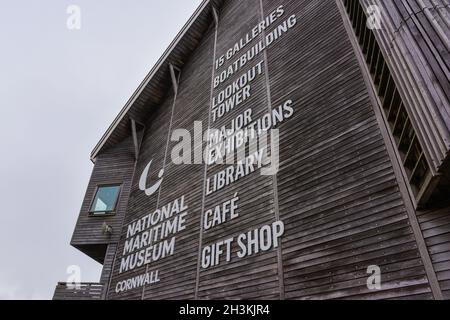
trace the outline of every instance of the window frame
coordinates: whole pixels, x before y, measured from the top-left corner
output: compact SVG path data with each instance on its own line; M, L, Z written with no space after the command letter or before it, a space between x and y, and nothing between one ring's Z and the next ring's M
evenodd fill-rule
M100 217L115 216L117 212L117 206L119 202L121 195L123 187L123 183L121 182L116 182L118 183L113 183L97 184L95 190L91 199L89 207L88 216L93 217ZM102 188L106 188L107 187L117 187L119 188L116 199L115 200L113 208L111 211L93 211L92 208L96 198L99 190Z

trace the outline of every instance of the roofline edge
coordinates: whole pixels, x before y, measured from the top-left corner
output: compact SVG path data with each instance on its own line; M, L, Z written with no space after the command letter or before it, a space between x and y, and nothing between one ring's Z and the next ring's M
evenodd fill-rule
M198 7L164 52L150 71L129 99L103 135L92 151L89 159L94 163L99 153L112 133L120 122L122 121L134 103L159 69L164 65L170 54L176 47L177 45L197 19L199 16L213 0L204 0Z

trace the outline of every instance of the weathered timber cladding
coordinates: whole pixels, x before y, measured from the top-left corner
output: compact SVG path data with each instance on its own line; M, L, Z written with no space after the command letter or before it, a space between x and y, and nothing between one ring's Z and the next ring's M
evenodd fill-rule
M157 112L152 113L146 123L146 128L144 137L141 148L140 157L141 161L138 161L136 165L136 172L142 172L150 159L154 159L152 165L156 168L160 168L164 166L165 149L170 128L173 101L174 99L173 92L169 92L165 102L158 108ZM156 209L158 204L158 193L149 198L139 190L138 186L139 174L134 179L132 184L129 203L121 234L121 241L119 244L113 268L113 278L110 285L114 286L115 282L130 277L130 273L123 278L118 273L120 265L120 259L118 258L122 253L124 249L124 241L126 234L128 224L138 219L142 216ZM142 299L142 287L141 290L130 291L120 296L124 299ZM136 269L133 274L138 275L146 272L146 267ZM111 294L110 299L118 298Z
M130 215L126 218L122 236L125 237L127 227L129 223L154 210L186 194L186 202L189 207L187 230L177 235L176 255L165 261L163 260L149 269L163 270L172 275L170 279L150 287L127 292L126 297L138 299L142 297L149 299L158 299L171 298L190 299L194 298L195 279L197 267L197 260L199 224L203 186L203 165L195 165L175 166L171 163L170 156L172 144L167 141L173 130L180 128L186 128L193 132L193 120L207 122L209 102L213 43L213 29L210 28L199 46L181 73L177 98L173 95L162 105L155 112L147 122L147 128L140 158L137 165L137 172L141 172L151 158L155 168L165 167L166 174L158 193L149 198L137 188L138 174L135 178L130 204ZM115 288L116 282L122 280L120 276L113 279L111 290ZM147 269L145 267L135 270L136 275L142 274ZM118 270L120 262L118 258L114 267ZM119 248L120 253L123 249L123 244ZM198 64L205 67L197 68ZM115 298L113 292L110 297ZM125 278L130 278L128 273Z
M418 212L418 218L429 252L443 295L444 299L450 299L450 207L446 206L444 207L428 211Z
M151 269L159 269L161 278L167 278L156 285L145 287L143 299L195 299L195 286L199 240L199 228L202 202L203 180L203 165L188 164L180 165L173 165L171 158L171 152L176 142L169 141L165 166L166 174L160 189L159 207L177 199L184 195L188 211L186 229L176 235L175 254L171 257L151 265ZM189 61L184 67L181 73L177 98L174 106L171 133L178 129L186 129L194 137L194 121L200 121L205 126L207 125L210 90L210 83L214 37L214 30L212 25L203 35L203 39Z
M276 250L252 256L245 259L222 263L217 267L200 271L198 298L203 299L278 299L280 294L279 285ZM239 218L228 222L222 227L216 228L203 232L203 245L209 245L232 237L236 237L241 233L272 223L275 219L272 178L255 173L235 183L223 190L210 195L205 198L205 210L210 209L228 199L232 199L236 192L239 197ZM261 19L260 6L259 0L242 1L227 1L221 9L218 30L217 55L223 54L236 43L237 39L243 38L250 28L258 24ZM252 107L254 119L262 116L268 112L268 106L264 72L252 82L250 99L234 110L215 122L211 120L211 128L219 129L223 126L229 127L230 122L249 107ZM264 59L261 53L251 62L229 80L213 90L213 98L228 85ZM207 175L209 177L226 168L228 165L216 165L208 166ZM225 69L233 63L234 59L224 64L215 74ZM234 255L238 249L236 244L231 248Z
M268 50L272 99L275 105L290 96L296 101L297 112L294 121L281 124L281 170L278 177L280 215L288 227L283 240L283 260L286 290L286 298L311 298L320 299L343 298L387 298L421 294L431 297L430 290L388 155L386 151L357 61L354 55L335 3L330 1L287 1L286 6L299 14L302 31L284 38L278 47ZM384 290L375 293L368 290L366 284L366 273L368 265L379 265L384 275ZM269 12L271 1L266 1Z
M111 278L112 272L113 263L116 255L117 249L118 244L110 244L107 249L105 256L104 262L103 263L103 267L100 279L100 283L104 285L105 289L106 289L109 283ZM106 290L105 290L104 294L106 294Z
M135 163L132 139L129 137L117 145L104 152L97 158L85 196L77 223L72 237L71 244L83 251L98 261L103 262L104 256L106 252L106 245L119 242L124 217L127 211L128 199L130 193L131 183ZM94 217L90 216L90 208L98 186L112 183L121 185L121 190L116 207L115 214L107 217ZM102 233L102 226L104 222L112 227L113 231L111 235ZM96 246L100 249L97 250L90 250Z
M228 0L213 2L219 13L219 23L215 26L211 8L203 3L198 23L189 31L185 48L177 47L168 60L132 106L129 115L145 125L138 158L134 159L134 148L128 119L123 118L109 140L96 151L96 162L72 243L101 262L105 259L101 282L107 284L106 299L432 299L441 291L444 298L450 298L450 214L448 204L425 211L416 211L420 228L412 223L410 201L393 163L393 158L376 114L376 108L336 1L304 0ZM382 3L391 20L385 29L376 31L405 100L426 118L415 117L417 129L428 127L422 134L436 172L441 169L447 155L449 122L445 121L448 110L448 50L446 4L439 6L436 1L392 0ZM263 176L259 170L208 195L208 179L230 166L222 164L174 164L172 154L179 141L170 141L176 129L186 129L194 139L201 140L194 128L200 124L203 131L228 127L235 118L251 107L253 120L261 117L292 99L293 116L274 127L280 131L280 169L276 176ZM176 234L174 255L125 272L119 272L129 229L137 221L183 196L187 207L186 228ZM285 229L279 247L236 259L239 247L234 241L231 247L232 259L204 269L200 255L205 247L271 224L279 220L284 223ZM212 100L232 82L261 62L263 71L251 82L251 96L215 122L212 116ZM212 80L245 52L292 15L296 16L296 24L227 80L216 87ZM87 215L96 185L124 181L117 214L113 217L95 218ZM215 61L282 4L284 15L232 58L216 69ZM205 231L202 224L205 212L236 196L240 198L237 218ZM139 189L140 175L151 161L148 185L155 183L158 172L164 168L161 186L150 197ZM115 291L118 285L147 273L158 274L159 281L120 292ZM372 265L380 266L382 274L382 290L370 290L367 286L367 268ZM177 91L168 76L169 62L180 69ZM113 226L113 236L105 236L100 231L104 221ZM439 288L434 288L426 276L435 273ZM409 36L409 56L399 43ZM205 144L192 144L192 153ZM419 57L420 64L410 57ZM420 75L420 82L411 80ZM429 47L420 46L423 40Z

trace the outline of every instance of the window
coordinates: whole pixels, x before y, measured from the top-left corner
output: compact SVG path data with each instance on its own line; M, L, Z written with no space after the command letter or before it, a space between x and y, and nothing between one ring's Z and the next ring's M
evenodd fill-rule
M91 206L90 213L94 215L110 214L114 212L116 207L117 201L121 188L118 184L113 186L99 186L98 188Z
M365 58L375 87L382 103L382 106L390 129L393 136L410 184L416 198L424 185L426 178L430 171L429 166L425 158L423 150L419 142L406 109L384 57L375 37L374 32L366 27L367 22L367 18L359 0L343 0L345 6L353 27L355 34Z

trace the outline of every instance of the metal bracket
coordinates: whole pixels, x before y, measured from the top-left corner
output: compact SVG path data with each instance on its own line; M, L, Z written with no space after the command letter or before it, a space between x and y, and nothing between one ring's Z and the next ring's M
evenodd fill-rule
M174 91L177 95L178 92L179 76L181 72L179 69L170 63L169 66L171 77L172 83L174 90Z
M212 7L212 11L216 27L219 25L219 13L215 6L213 4Z

